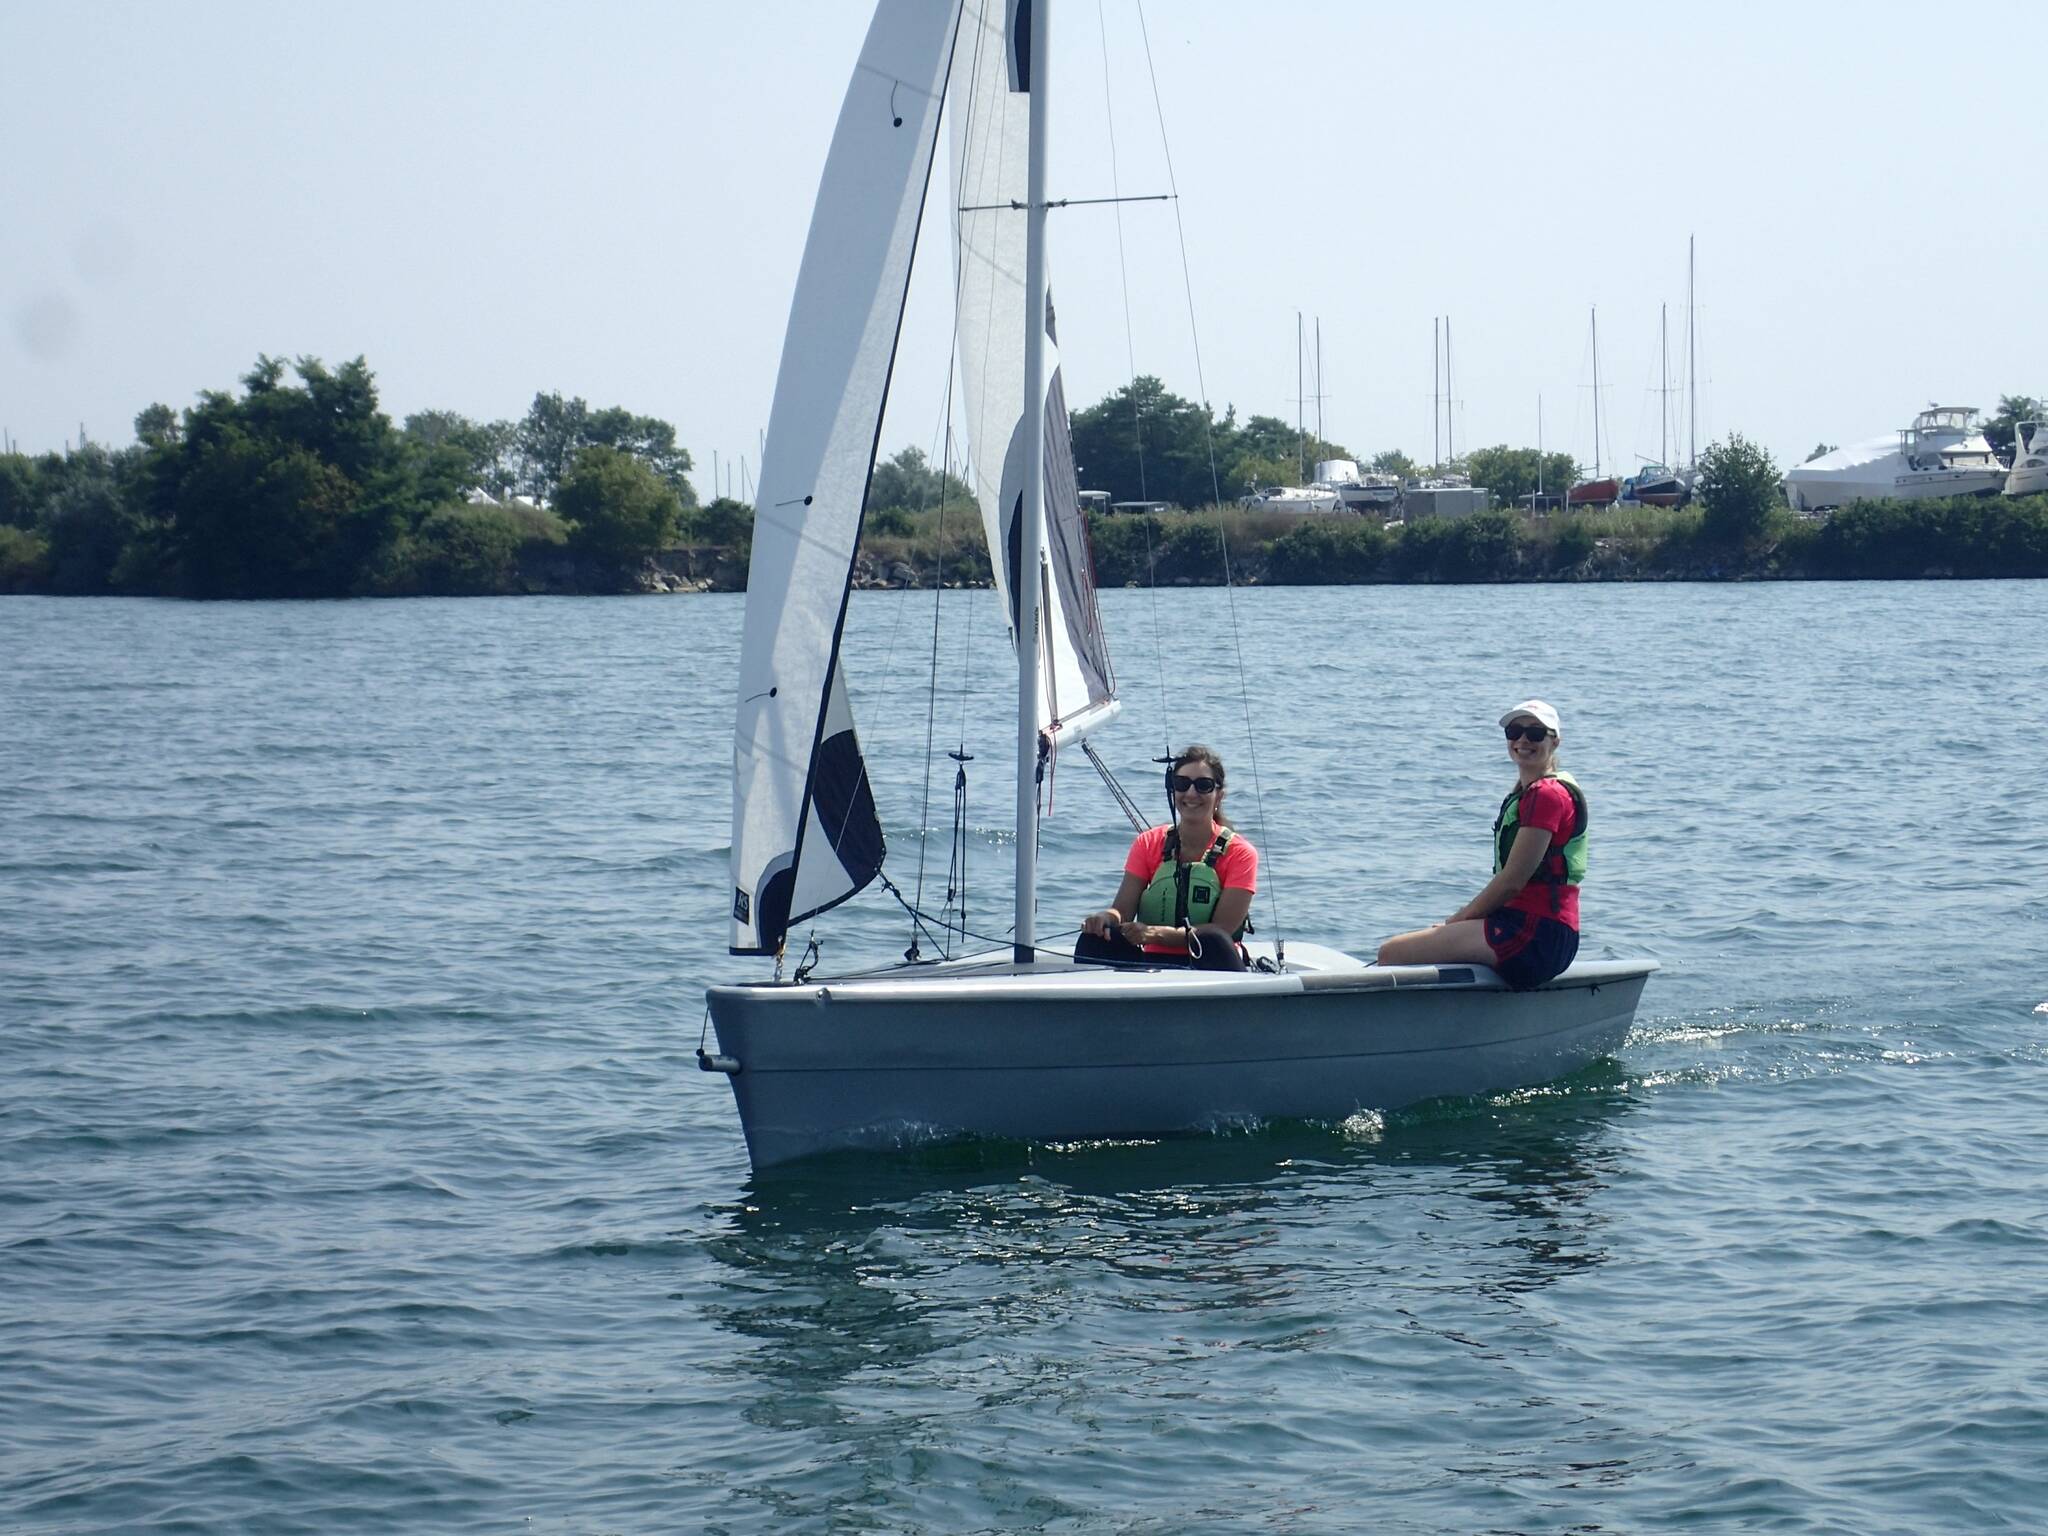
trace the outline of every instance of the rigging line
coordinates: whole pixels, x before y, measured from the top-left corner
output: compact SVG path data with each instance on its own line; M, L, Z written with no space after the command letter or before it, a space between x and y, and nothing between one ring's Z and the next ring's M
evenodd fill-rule
M1047 200L1041 206L1048 211L1076 206L1089 206L1135 202L1162 202L1174 200L1174 194L1144 194L1140 195ZM1012 200L1004 202L989 204L961 205L960 212L1006 211L1023 212L1029 211L1029 205L1024 201Z
M1148 824L1136 802L1121 785L1089 739L1083 738L1080 743L1082 751L1095 768L1137 832L1148 831Z
M878 880L920 925L934 921L931 916L911 906L901 891L885 874L878 875ZM959 931L966 937L1006 950L1014 949L1014 939L970 931L963 924ZM1061 961L1072 960L1071 950L1049 948L1039 944L1029 946L1034 954ZM864 975L880 974L896 968L893 964L876 968L872 971L839 973L841 979ZM1061 930L1050 936L1057 939L1080 934L1079 925ZM1106 968L1113 967L1117 962L1101 962ZM1133 967L1137 963L1125 963Z
M945 518L950 492L948 481L952 459L952 411L957 373L961 291L966 279L959 223L955 218L953 232L956 279L952 318L947 353L947 382L938 432L939 482L939 519L934 572L932 649L927 690L927 727L920 817L917 892L921 904L930 827L931 774L935 736L944 588ZM974 98L980 84L979 61L986 42L986 28L977 29L967 102L955 104L957 110L965 110L971 123ZM929 478L920 489L920 518L926 508L922 500L930 494ZM912 951L917 943L913 929Z
M1208 452L1214 502L1220 507L1222 499L1214 445L1213 415L1206 387L1181 205L1149 37L1142 0L1137 0L1136 7L1170 186L1174 196L1173 203L1198 386L1203 408L1205 442ZM1256 733L1253 726L1232 575L1229 566L1227 534L1219 509L1218 534L1223 556L1225 588L1239 677L1241 698L1252 767L1254 799L1262 837L1268 838L1269 853L1277 854L1263 803L1263 788ZM1277 858L1273 859L1273 878L1268 881L1269 909L1273 914L1276 937L1285 943L1278 902Z
M948 484L952 447L951 419L954 370L949 360L942 439L937 539L933 583L933 614L931 656L927 694L927 728L925 746L917 880L918 900L922 900L930 822L931 776L935 736L944 584L945 522L950 488Z
M1120 205L1115 212L1118 255L1132 405L1134 448L1141 500L1149 500L1143 443L1142 416L1137 387L1134 334L1124 225ZM1165 733L1170 730L1171 709L1165 679L1155 560L1152 547L1152 520L1150 512L1144 512L1149 600L1156 669L1161 700L1162 749L1169 754L1174 750ZM1098 23L1103 65L1105 116L1113 190L1120 190L1120 165L1114 125L1114 94L1103 2L1098 0Z

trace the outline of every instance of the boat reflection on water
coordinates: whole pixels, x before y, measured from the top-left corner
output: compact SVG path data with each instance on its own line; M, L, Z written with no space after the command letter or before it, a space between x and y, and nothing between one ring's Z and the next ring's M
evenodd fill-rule
M1003 1332L1010 1309L1029 1302L1035 1324L1115 1290L1119 1304L1177 1310L1324 1304L1336 1293L1418 1283L1418 1232L1440 1266L1445 1231L1457 1232L1459 1286L1523 1292L1604 1260L1594 1203L1616 1165L1616 1126L1633 1109L1625 1069L1606 1059L1561 1083L1482 1098L1438 1101L1337 1126L1291 1123L1158 1141L1047 1145L1005 1141L957 1142L881 1157L853 1151L755 1172L706 1244L725 1296L710 1312L721 1325L770 1343L745 1368L766 1379L813 1389L879 1363L901 1364L991 1325ZM1127 1286L1168 1283L1155 1297Z

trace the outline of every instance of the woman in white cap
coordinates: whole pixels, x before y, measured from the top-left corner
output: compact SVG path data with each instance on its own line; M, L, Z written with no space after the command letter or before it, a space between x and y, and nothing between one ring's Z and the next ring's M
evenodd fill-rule
M1562 734L1557 710L1542 700L1530 698L1501 716L1510 757L1517 767L1518 782L1503 801L1494 826L1494 874L1475 897L1437 925L1389 938L1376 957L1382 965L1463 962L1489 965L1514 988L1530 988L1561 973L1575 958L1579 940L1579 887L1586 865L1587 802L1575 780L1554 765Z

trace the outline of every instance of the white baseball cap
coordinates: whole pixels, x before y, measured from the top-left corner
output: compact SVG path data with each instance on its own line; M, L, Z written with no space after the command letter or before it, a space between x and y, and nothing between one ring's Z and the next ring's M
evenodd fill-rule
M1546 702L1539 699L1529 699L1515 706L1501 716L1499 722L1503 727L1519 716L1531 716L1555 734L1561 734L1560 720L1556 709Z

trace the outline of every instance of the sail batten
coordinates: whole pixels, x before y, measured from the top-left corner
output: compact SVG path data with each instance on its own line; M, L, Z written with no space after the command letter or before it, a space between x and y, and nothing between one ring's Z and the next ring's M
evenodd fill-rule
M835 128L799 273L770 419L757 502L735 724L731 950L766 954L780 949L789 925L836 905L867 885L880 869L884 843L848 698L840 648L853 563L906 296L958 17L957 0L904 0L876 11Z

